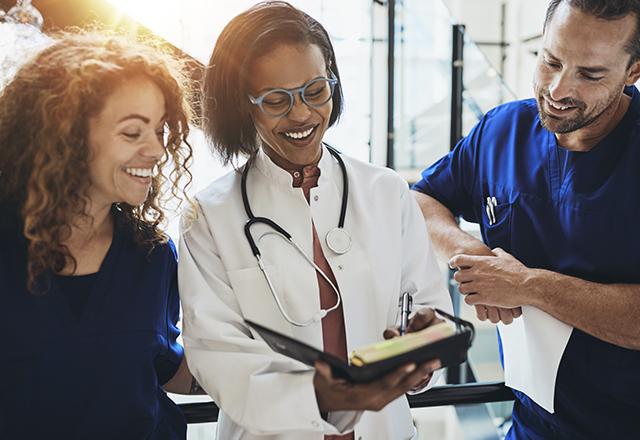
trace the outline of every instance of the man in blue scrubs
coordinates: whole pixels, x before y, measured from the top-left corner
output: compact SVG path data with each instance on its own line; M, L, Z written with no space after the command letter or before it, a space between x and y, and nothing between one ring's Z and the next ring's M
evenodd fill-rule
M549 4L534 81L535 99L512 102L491 110L449 154L424 171L414 188L436 247L458 269L455 275L467 303L474 305L480 318L508 323L518 316L520 306L533 306L574 328L560 362L555 388L554 413L549 413L523 393L517 392L510 439L621 439L640 438L636 419L640 411L640 153L640 93L633 85L640 76L640 1L575 0L554 0ZM484 244L458 229L456 215L480 224Z

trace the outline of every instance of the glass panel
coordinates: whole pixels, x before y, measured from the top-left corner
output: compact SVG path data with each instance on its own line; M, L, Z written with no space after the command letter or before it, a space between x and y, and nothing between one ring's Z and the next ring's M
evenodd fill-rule
M409 180L417 180L421 169L434 162L448 152L450 131L452 31L454 20L442 0L405 0L396 7L396 40L395 129L395 162L398 169L404 171ZM467 133L482 114L498 104L514 99L514 94L508 89L495 69L490 65L482 51L465 35L464 56L463 133Z
M395 124L395 164L398 169L416 169L433 162L448 150L449 138L451 72L451 19L448 11L440 0L405 0L396 6L396 59L395 110L394 114Z

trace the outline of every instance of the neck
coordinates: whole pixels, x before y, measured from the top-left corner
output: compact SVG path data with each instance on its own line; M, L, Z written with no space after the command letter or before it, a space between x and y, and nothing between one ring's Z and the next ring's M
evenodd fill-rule
M305 167L311 165L317 165L321 159L322 153L322 148L319 149L316 156L307 162L305 163L296 163L286 158L279 155L270 147L266 144L264 142L262 147L266 155L279 167L285 170L290 171L300 171Z
M111 236L113 231L113 219L111 213L111 204L97 206L89 200L87 216L78 216L71 221L71 234L69 238L65 243L68 247L83 247L93 240Z
M602 113L597 119L587 126L573 132L567 133L555 134L558 144L570 151L583 152L589 151L607 136L620 123L627 111L632 98L623 93L619 100Z

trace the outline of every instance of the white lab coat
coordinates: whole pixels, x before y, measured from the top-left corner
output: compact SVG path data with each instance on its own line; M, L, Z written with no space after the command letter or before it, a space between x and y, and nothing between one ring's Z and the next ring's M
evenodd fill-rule
M244 235L244 226L248 218L243 207L240 186L241 174L234 171L217 180L196 196L199 208L197 221L183 219L179 266L179 284L184 316L184 342L189 368L201 385L221 408L218 426L218 439L322 440L324 434L340 434L355 428L355 440L396 440L413 438L415 433L406 397L401 397L379 412L343 411L330 413L326 421L321 417L314 392L312 368L274 352L242 320L247 318L319 348L323 347L321 323L316 323L304 328L294 327L284 319L278 309ZM324 237L338 223L343 183L339 166L326 148L318 165L321 171L317 187L312 189L309 204L300 188L293 188L290 174L277 166L260 150L248 175L247 192L254 215L271 218L288 231L307 253L312 256L312 221L322 242L323 251L336 278L342 296L348 350L381 340L384 329L397 323L399 298L405 290L414 291L414 307L427 305L451 310L451 304L429 240L422 215L405 182L393 171L344 157L349 181L349 195L345 226L352 238L352 249L344 255L337 255L325 246ZM320 308L317 278L314 269L285 241L270 234L259 242L264 262L285 309L296 321L307 321ZM268 228L258 225L251 228L256 239Z

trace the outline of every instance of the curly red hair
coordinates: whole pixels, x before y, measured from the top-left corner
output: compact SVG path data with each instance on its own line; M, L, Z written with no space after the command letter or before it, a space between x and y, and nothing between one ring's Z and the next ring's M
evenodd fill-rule
M143 76L154 82L162 91L166 105L166 126L168 133L165 158L158 164L159 172L153 179L150 192L145 202L139 206L131 206L121 203L117 206L131 225L135 241L151 250L155 244L168 240L159 228L165 217L163 210L167 201L174 196L181 202L186 198L184 190L191 181L191 175L187 167L192 157L192 149L187 140L191 115L190 94L182 64L153 40L139 41L122 36L93 32L61 35L24 65L0 93L0 201L17 205L23 224L23 232L28 241L27 284L32 291L38 277L47 272L59 272L70 262L75 269L77 263L63 243L70 236L72 219L86 215L87 205L89 147L89 119L101 111L108 96L124 81L134 76Z

